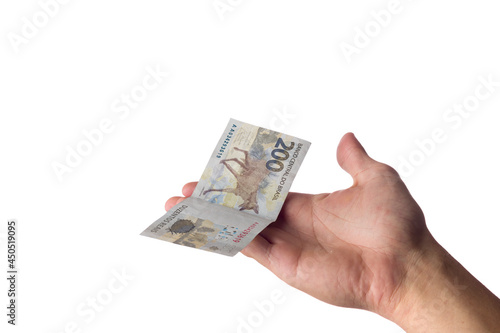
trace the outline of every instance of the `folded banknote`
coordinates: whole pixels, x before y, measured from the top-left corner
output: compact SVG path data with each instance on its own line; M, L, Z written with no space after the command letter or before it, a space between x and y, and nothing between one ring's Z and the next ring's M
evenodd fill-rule
M228 124L211 157L191 197L171 208L167 213L140 234L178 244L226 255L233 256L241 250L268 225L276 220L298 170L311 144L304 140L282 133L230 119Z

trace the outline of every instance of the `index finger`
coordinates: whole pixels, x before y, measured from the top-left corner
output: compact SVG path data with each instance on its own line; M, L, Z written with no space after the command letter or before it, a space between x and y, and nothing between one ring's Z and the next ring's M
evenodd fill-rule
M194 191L195 188L198 182L192 182L185 184L182 189L182 194L186 197L187 197L191 196Z

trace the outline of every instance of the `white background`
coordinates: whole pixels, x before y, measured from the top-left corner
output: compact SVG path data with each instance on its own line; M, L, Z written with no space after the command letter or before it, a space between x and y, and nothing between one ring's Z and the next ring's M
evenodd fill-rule
M247 332L401 332L395 324L366 311L332 307L287 286L256 262L240 254L231 258L138 236L147 226L164 213L163 204L170 196L179 195L183 183L197 180L230 117L264 127L279 126L287 133L312 141L312 146L291 190L312 193L335 191L350 186L351 178L336 165L335 150L344 132L353 131L372 157L400 169L400 158L419 157L415 141L429 139L433 130L442 127L448 140L437 145L404 180L426 214L428 226L438 241L494 293L500 295L499 241L499 125L500 86L454 129L442 118L447 109L473 95L482 75L500 82L499 7L495 1L400 1L401 10L348 61L341 50L341 42L352 44L358 31L374 20L369 12L387 9L389 1L230 1L232 10L220 16L210 1L68 1L33 35L15 48L12 35L22 36L25 16L30 22L42 9L36 0L0 3L0 187L0 218L4 235L7 218L19 221L19 325L13 329L6 322L6 280L0 282L1 331L34 332L71 332L72 321L80 332L236 332L241 320L264 318ZM105 117L113 121L114 129L59 182L52 163L65 163L68 146L74 148L85 138L81 131L95 129ZM113 102L142 83L147 66L169 72L169 76L123 119L112 109ZM272 290L283 293L284 303L276 305L269 317L260 316L254 302L269 301ZM78 314L78 309L86 309L88 299L98 296L107 302L94 316ZM118 271L133 277L118 293L106 291ZM1 240L1 270L6 270L5 239ZM284 121L276 116L285 109L294 116Z

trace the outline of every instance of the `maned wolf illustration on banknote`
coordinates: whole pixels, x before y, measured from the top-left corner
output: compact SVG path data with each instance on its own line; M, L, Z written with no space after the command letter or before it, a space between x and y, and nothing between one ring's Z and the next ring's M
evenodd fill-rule
M260 184L268 176L269 171L266 167L266 160L256 159L249 156L248 151L235 147L234 150L244 153L244 158L242 162L239 158L224 159L220 161L235 177L237 183L235 188L211 189L204 191L203 194L214 191L232 193L242 198L243 199L243 203L239 205L240 210L253 210L257 215L259 212L259 208L257 200L257 194ZM239 173L227 162L235 162L241 166L241 170Z
M245 123L234 119L230 119L212 154L196 187L191 195L171 208L168 212L149 226L141 235L163 240L176 244L226 255L233 256L245 247L263 230L271 223L276 220L299 168L310 146L309 142L290 135ZM176 162L174 157L171 162Z

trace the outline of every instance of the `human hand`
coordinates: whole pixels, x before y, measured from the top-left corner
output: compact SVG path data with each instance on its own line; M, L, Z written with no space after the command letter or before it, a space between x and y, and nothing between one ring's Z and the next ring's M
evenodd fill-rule
M256 260L287 283L321 300L334 305L359 308L375 312L395 322L406 329L416 332L439 328L442 333L448 327L452 333L459 330L459 326L450 326L448 322L460 314L461 319L473 300L474 289L482 291L484 287L461 267L434 239L426 227L424 215L395 170L370 158L351 132L342 138L337 151L337 159L340 166L352 176L354 183L350 188L332 193L314 195L289 192L278 219L264 230L241 252ZM457 306L448 317L443 311L424 316L424 322L414 322L425 312L429 302L457 275L473 287L462 295L466 299L446 298L446 303ZM183 189L183 195L190 197L197 183L187 183ZM173 197L166 202L167 210L185 198ZM488 299L497 305L494 295ZM483 327L478 324L476 332Z
M321 300L334 305L366 309L390 317L404 295L400 292L409 266L419 258L421 245L431 237L426 227L423 213L394 169L370 158L353 134L349 133L342 138L337 151L338 164L353 177L354 183L350 188L332 193L315 195L290 193L278 219L255 238L241 253L255 259L289 284Z

